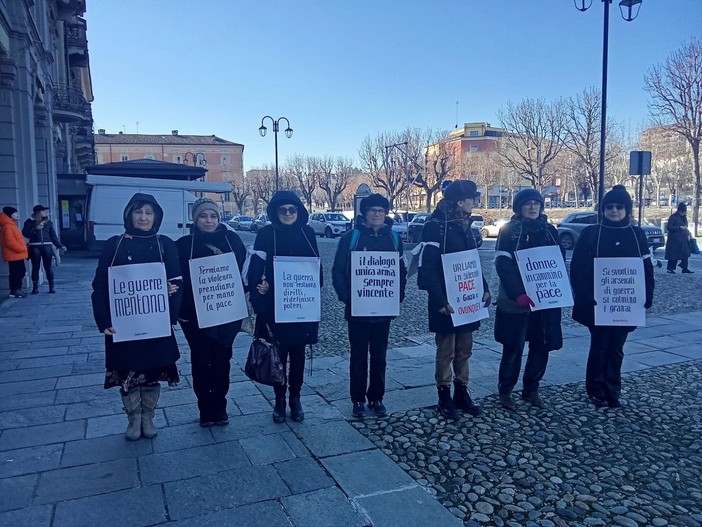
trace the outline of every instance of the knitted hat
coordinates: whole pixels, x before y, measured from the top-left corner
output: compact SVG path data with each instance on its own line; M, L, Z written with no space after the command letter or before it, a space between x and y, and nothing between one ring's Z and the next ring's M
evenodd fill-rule
M360 210L362 215L365 215L370 208L375 207L380 207L385 210L386 214L389 212L390 206L388 199L381 195L376 193L377 194L372 194L362 199L360 203Z
M615 185L610 191L606 193L601 201L600 211L604 210L605 205L610 204L619 204L624 205L627 215L631 215L633 205L631 197L623 185Z
M192 216L193 220L197 220L197 219L201 213L207 210L211 210L215 212L221 221L220 211L216 202L209 198L203 198L200 198L194 202L192 212Z
M677 212L680 213L686 213L687 207L685 203L683 202L682 202L678 204L677 208Z
M515 214L520 214L522 205L528 201L533 200L539 202L542 210L544 206L544 198L538 190L532 188L528 188L518 191L514 197L513 204L513 210Z
M470 180L458 180L451 183L444 191L444 199L453 203L457 203L468 198L474 198L480 195L474 182Z
M19 211L15 208L10 206L7 206L2 208L3 213L10 217L15 213Z

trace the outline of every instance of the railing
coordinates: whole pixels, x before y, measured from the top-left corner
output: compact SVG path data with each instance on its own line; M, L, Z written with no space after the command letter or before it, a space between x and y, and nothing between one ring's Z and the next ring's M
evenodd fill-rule
M85 98L81 90L72 87L64 84L59 84L55 86L53 104L54 111L76 114L81 119L91 119L91 109L90 104Z

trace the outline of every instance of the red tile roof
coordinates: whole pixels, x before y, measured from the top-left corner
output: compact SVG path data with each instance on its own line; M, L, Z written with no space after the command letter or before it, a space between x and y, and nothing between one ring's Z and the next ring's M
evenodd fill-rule
M242 144L231 142L213 135L187 135L159 134L155 135L143 134L127 134L123 133L113 134L94 134L95 144L128 144L151 145L210 145L214 146L218 145L243 146Z

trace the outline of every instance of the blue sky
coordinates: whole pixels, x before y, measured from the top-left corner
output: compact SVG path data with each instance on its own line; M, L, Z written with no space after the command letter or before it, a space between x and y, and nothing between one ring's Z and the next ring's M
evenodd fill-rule
M498 126L497 112L504 103L528 97L554 98L572 95L601 83L603 12L602 0L594 0L586 13L577 12L571 0L296 0L88 0L86 15L94 96L93 111L95 128L133 133L147 133L213 134L244 145L244 170L275 161L272 132L262 139L257 132L264 115L288 117L295 132L291 139L278 135L281 163L291 154L356 156L365 135L411 127L451 130L457 122L486 121ZM611 5L608 115L622 122L633 135L648 124L647 94L643 89L644 73L702 30L702 0L644 0L638 18L629 24L620 17L617 0Z

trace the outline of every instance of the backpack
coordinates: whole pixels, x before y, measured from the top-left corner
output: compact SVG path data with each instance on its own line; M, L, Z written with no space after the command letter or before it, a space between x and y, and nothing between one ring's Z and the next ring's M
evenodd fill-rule
M357 229L353 229L349 247L349 251L355 251L360 235L360 231ZM395 250L399 252L399 236L395 231L391 230L391 236Z

